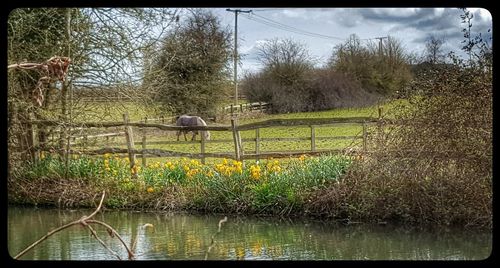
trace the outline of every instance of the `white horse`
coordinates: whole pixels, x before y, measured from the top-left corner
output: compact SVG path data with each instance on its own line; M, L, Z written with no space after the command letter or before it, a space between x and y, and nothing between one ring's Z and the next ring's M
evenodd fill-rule
M206 122L200 117L196 116L182 115L177 118L176 123L177 126L207 126ZM177 141L179 141L179 137L181 133L181 131L184 135L185 140L187 141L186 133L191 132L188 130L180 130L178 131L177 132ZM210 140L210 132L208 131L201 131L202 134L205 140ZM191 131L192 132L193 132L192 140L194 141L196 136L198 133L198 131Z

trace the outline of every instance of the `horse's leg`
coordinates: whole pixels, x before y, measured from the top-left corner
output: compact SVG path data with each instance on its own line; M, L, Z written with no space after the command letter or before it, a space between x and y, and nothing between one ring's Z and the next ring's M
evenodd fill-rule
M190 140L195 141L195 138L197 134L197 132L193 132L192 139Z
M179 136L180 138L181 131L177 131L176 136L177 134L177 141L179 141Z
M184 132L184 137L186 142L187 140L187 135L186 137L187 133L188 132Z

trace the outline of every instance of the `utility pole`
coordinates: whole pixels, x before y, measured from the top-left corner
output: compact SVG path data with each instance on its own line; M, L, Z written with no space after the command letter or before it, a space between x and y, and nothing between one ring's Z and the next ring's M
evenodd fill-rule
M246 11L238 9L229 9L229 8L225 11L234 12L235 16L235 29L234 48L234 81L235 89L234 106L238 106L238 92L237 73L237 61L238 57L237 48L237 31L238 13L249 13L253 11L251 10L246 10Z
M382 56L382 40L384 39L388 39L388 37L377 37L374 39L379 39L379 56Z

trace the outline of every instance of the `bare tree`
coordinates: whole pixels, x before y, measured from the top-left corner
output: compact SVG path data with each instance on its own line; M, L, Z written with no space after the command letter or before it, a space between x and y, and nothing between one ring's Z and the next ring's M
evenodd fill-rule
M356 35L351 35L349 39L344 43L334 48L334 50L328 64L329 67L335 70L352 76L360 82L361 82L364 89L370 92L377 92L385 95L389 95L402 89L405 84L410 80L410 74L408 64L408 58L405 49L400 41L390 36L386 38L384 43L378 43L370 42L364 46Z
M439 38L433 35L430 35L427 39L425 46L425 56L426 60L432 64L443 63L444 61L445 55L442 51L442 46L445 42L444 38L442 37Z
M263 43L259 49L258 55L259 59L264 66L265 72L268 72L283 83L293 83L299 79L306 72L312 69L314 62L305 45L290 39L278 39L276 38Z
M361 83L353 79L353 75L345 75L330 68L318 69L313 66L315 59L309 55L307 48L302 44L290 39L281 40L273 39L262 45L259 51L260 60L265 65L261 72L254 74L246 74L242 86L243 90L250 101L260 101L272 103L271 112L288 112L315 111L343 107L354 107L372 104L378 100L378 96L364 91L361 87ZM338 64L342 64L347 67L355 67L354 62L364 63L359 56L361 50L368 54L367 50L361 47L358 40L353 37L345 47L339 47Z
M26 121L33 119L43 119L50 114L59 113L55 108L60 95L57 91L56 81L50 81L40 84L40 80L46 71L42 68L30 68L28 69L16 69L9 70L8 84L9 142L10 152L20 152L20 158L26 160L35 158L34 150L36 134L41 145L45 142L47 135L47 130L43 128L36 133L32 125ZM65 9L49 8L27 8L13 10L10 14L8 22L8 60L10 64L35 63L35 65L43 63L53 56L65 54L65 50L72 45L66 42L65 33L67 18L67 13ZM10 153L8 159L17 159L17 153ZM33 95L37 93L38 102L32 103Z
M373 66L374 56L367 47L361 45L361 41L357 35L352 34L346 42L335 47L328 63L328 66L333 69L342 73L348 74L355 78L358 82L364 83L368 80L373 72L374 64Z
M108 87L112 86L116 88L133 87L141 79L143 50L157 42L169 26L176 18L176 11L168 9L136 8L22 8L11 11L8 22L8 64L27 62L39 63L57 55L72 58L67 78L63 84L51 83L41 91L45 98L41 106L30 103L30 94L35 87L40 74L34 70L25 70L17 72L9 72L9 145L14 146L28 144L24 148L33 147L33 136L38 135L41 143L45 142L47 134L53 130L36 130L30 125L22 122L32 119L58 119L64 121L71 121L89 115L85 112L93 109L86 104L72 97L78 97L81 90ZM60 150L70 135L63 123L59 148ZM132 91L124 91L131 100L142 100L140 90ZM96 115L103 119L102 113Z

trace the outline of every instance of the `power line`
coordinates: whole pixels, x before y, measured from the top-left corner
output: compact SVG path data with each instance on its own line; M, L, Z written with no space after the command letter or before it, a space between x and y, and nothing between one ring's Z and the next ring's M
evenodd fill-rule
M286 8L271 8L267 9L260 9L256 10L254 9L251 11L255 12L268 11L282 10L286 10Z
M342 38L314 33L303 30L287 25L274 21L262 16L255 14L252 13L252 16L248 15L245 15L246 18L266 25L269 26L282 30L296 33L313 37L328 39L344 40L344 38Z
M291 32L308 36L333 40L331 39L338 40L347 40L347 38L343 38L339 37L320 34L307 31L299 29L298 28L283 24L284 23L277 22L267 18L256 14L255 15L253 11L251 13L252 15L242 15L246 18L253 21L275 28L285 31ZM366 38L364 39L359 39L362 40L372 40L376 38Z

